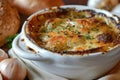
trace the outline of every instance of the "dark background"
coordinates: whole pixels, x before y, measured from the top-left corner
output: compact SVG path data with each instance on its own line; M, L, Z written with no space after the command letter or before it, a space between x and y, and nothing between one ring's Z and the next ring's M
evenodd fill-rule
M78 4L85 5L86 5L88 0L63 0L63 1L66 5L71 4L75 4L80 5Z

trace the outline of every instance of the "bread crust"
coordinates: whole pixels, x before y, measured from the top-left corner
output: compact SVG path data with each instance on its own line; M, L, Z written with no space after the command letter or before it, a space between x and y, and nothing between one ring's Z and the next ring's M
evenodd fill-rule
M0 47L4 45L6 42L6 38L9 36L11 36L18 32L18 30L20 27L20 18L18 13L17 10L10 5L7 0L0 0Z

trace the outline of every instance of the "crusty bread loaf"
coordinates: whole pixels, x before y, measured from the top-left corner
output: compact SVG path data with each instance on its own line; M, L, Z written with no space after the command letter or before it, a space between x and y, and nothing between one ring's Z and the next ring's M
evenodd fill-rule
M10 5L7 0L0 0L0 47L3 46L6 42L6 38L9 36L11 36L15 34L15 32L16 34L20 26L20 18L18 13L17 10Z
M41 9L42 9L54 6L59 6L64 4L62 0L9 0L13 6L17 7L18 10L22 13L26 15L29 15Z

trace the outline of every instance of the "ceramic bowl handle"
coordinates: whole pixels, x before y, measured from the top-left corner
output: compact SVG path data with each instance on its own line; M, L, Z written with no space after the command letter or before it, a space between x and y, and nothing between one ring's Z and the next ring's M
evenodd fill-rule
M40 54L35 53L31 53L31 52L26 50L25 45L22 43L20 43L20 35L19 35L13 40L12 45L12 49L14 52L14 54L15 52L17 56L18 55L20 57L31 60L36 60L34 61L39 60L46 60L48 58L42 58L44 57L40 56Z

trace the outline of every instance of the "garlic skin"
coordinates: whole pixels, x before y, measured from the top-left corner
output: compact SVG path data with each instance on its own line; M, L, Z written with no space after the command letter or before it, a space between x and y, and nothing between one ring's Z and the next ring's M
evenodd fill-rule
M8 56L6 52L4 50L0 49L0 62L3 60L8 58Z
M3 77L3 80L25 80L23 79L27 76L26 75L27 72L25 67L19 63L19 61L15 58L8 58L10 59L6 59L0 62L0 71Z

